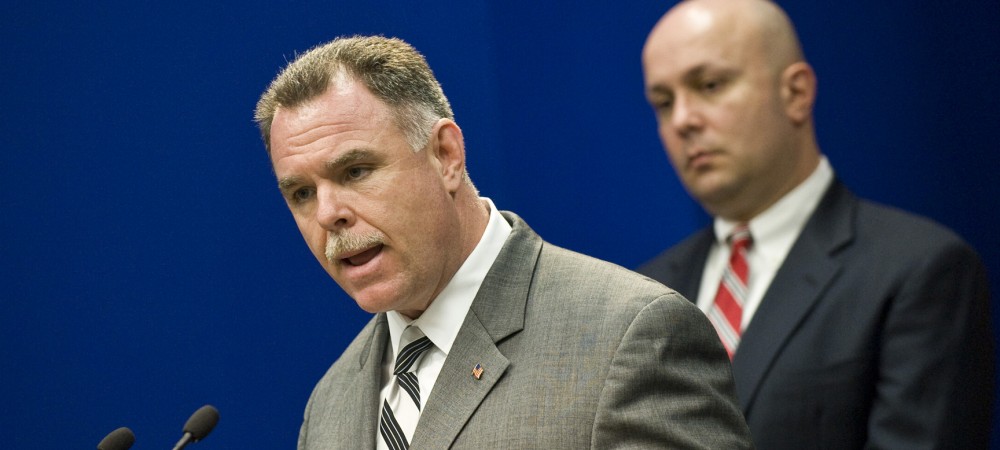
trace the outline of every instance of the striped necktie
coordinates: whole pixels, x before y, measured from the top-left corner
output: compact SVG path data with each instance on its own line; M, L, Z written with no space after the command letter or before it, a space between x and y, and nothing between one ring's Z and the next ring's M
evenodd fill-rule
M380 425L380 433L389 450L403 450L408 448L418 421L420 412L420 389L415 370L415 365L424 352L434 345L417 327L412 326L405 329L401 338L401 343L411 341L397 354L393 372L395 383L382 405Z
M749 270L747 260L747 250L752 241L748 226L744 224L736 228L728 238L731 250L729 261L723 275L713 303L708 313L708 317L716 329L725 348L730 358L732 358L740 342L743 307L748 294L748 282Z

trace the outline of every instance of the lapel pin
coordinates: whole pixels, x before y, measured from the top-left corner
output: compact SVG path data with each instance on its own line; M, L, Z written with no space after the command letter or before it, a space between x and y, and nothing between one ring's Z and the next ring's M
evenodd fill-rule
M480 379L482 375L484 370L482 366L480 366L482 365L477 363L475 367L472 370L472 374L475 379L478 380Z

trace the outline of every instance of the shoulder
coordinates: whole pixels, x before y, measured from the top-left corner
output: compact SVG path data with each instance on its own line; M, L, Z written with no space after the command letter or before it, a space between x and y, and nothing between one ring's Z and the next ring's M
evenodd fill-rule
M627 292L667 291L666 287L648 277L629 270L616 264L559 247L545 241L539 255L536 276L541 281L547 283L565 284L567 289L579 289L587 291L599 291L612 289Z
M965 240L952 230L928 218L892 207L866 200L859 200L856 210L855 235L860 247L871 253L878 253L884 258L891 255L891 259L899 261L926 261L938 258L956 258L978 262L978 255Z
M559 299L559 304L574 305L598 312L606 317L620 315L633 317L654 303L669 309L698 311L696 307L676 291L649 277L612 263L565 249L545 242L539 257L532 293L536 297Z
M529 267L530 275L522 278L527 284L528 318L546 324L601 323L607 333L621 333L634 322L651 311L648 307L676 310L677 314L698 316L702 313L678 292L651 278L615 264L560 247L543 240L515 216L514 233L509 241L525 241L521 244L510 246L519 250L510 252L513 256L506 259L504 263L515 268L501 270L507 280Z
M946 227L928 218L856 196L847 186L836 180L828 189L803 232L805 239L828 241L834 250L850 243L851 253L879 253L882 259L899 259L947 248L963 249L970 253L972 248L958 235Z
M842 299L844 306L860 303L903 305L897 310L904 311L917 303L922 304L923 311L930 307L950 308L957 304L974 304L988 297L985 267L973 248L954 232L942 225L925 217L855 197L843 188L834 200L821 205L800 236L786 262L802 267L807 265L833 263L828 269L837 271L835 288L827 297Z
M917 235L924 236L936 241L963 241L958 235L946 227L929 218L894 207L863 199L859 199L857 207L857 224L859 232L886 234L891 233L902 237Z

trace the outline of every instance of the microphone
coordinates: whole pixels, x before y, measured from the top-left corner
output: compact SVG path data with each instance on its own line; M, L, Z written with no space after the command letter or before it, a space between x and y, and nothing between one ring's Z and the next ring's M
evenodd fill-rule
M132 431L127 427L120 427L107 435L97 446L97 450L128 450L133 444L135 440L135 437Z
M179 450L184 448L188 443L200 441L210 433L217 423L219 419L219 413L217 409L210 405L205 405L192 414L184 426L183 430L184 434L183 436L174 447L173 450Z

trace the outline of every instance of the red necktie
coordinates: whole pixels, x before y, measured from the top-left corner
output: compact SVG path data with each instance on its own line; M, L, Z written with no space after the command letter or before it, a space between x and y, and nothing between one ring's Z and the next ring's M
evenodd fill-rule
M708 317L716 329L725 348L731 360L736 350L740 340L743 306L748 294L747 284L749 272L746 253L752 240L747 225L741 225L734 230L728 239L731 247L731 252L728 264L724 272L713 304L708 313Z

